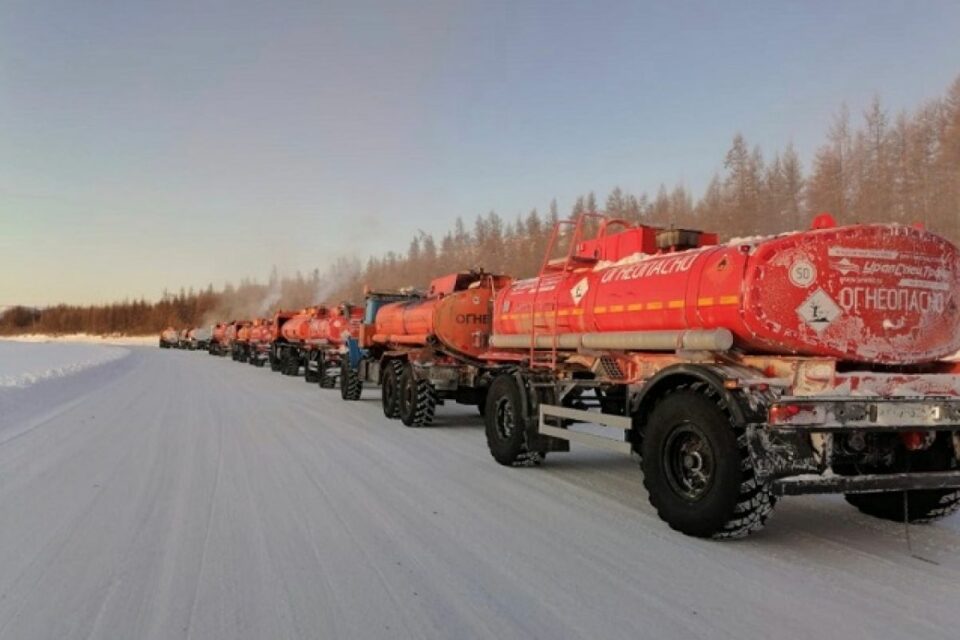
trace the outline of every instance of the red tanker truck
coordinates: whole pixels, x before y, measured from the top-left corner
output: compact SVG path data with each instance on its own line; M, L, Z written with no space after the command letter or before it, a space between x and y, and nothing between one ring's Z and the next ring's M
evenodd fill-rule
M249 340L250 342L250 331L251 321L238 321L234 323L234 336L231 345L231 356L234 361L243 362L247 362L249 357L250 350Z
M319 315L311 320L311 325L308 333L312 337L304 354L305 377L308 382L316 381L321 388L335 388L341 373L342 358L346 351L345 344L348 339L358 337L364 314L363 308L347 303L342 303L336 307L331 309L324 315Z
M209 343L208 352L211 355L225 356L229 351L229 345L227 335L228 323L218 322L213 326Z
M359 399L364 382L382 384L382 403L384 415L389 418L398 418L407 426L424 426L432 423L436 406L446 400L483 407L487 387L497 367L481 360L478 356L488 350L487 339L490 333L491 307L494 296L511 282L510 277L479 272L459 272L434 280L425 296L368 293L367 322L361 328L355 350L358 355L341 377L341 395L346 401Z
M159 348L176 348L178 345L178 332L172 327L168 327L161 332L159 340Z
M762 527L780 496L838 492L864 513L891 520L919 522L941 518L960 508L960 370L943 360L960 349L960 252L947 241L922 229L893 225L835 226L830 216L820 216L810 231L718 244L715 236L693 231L632 226L626 222L588 215L555 228L548 257L560 238L570 239L564 257L545 261L538 277L514 282L496 293L488 350L476 357L502 368L489 385L485 411L486 436L492 456L503 465L538 464L549 451L567 451L571 442L638 455L650 501L670 527L694 536L722 538L744 536ZM595 238L583 239L587 223L599 228Z
M258 318L253 321L249 330L249 337L248 341L249 349L247 362L254 366L262 367L269 357L270 344L272 343L272 327L273 323L272 319L266 318Z
M363 309L344 303L333 309L320 305L305 309L286 320L279 329L282 340L277 342L276 357L281 363L281 371L286 375L298 375L300 367L304 368L306 382L317 382L323 388L333 388L340 374L340 359L344 341L348 338L357 335L363 315Z
M285 358L287 354L287 341L282 332L283 326L295 316L299 312L283 310L278 310L274 315L271 331L268 341L269 346L268 359L272 371L282 371L286 363Z
M306 364L306 354L313 349L319 337L316 331L316 321L327 316L327 309L323 306L314 306L300 310L280 325L279 332L280 339L275 342L275 350L276 358L281 364L280 370L283 375L294 376L299 375L300 368ZM311 378L309 369L305 369L308 381L315 382Z

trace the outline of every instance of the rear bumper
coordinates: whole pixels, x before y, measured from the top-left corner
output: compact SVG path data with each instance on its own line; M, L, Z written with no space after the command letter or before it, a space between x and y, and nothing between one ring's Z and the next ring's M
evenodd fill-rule
M945 471L940 472L876 474L853 476L823 475L801 475L777 479L771 483L771 490L775 495L786 496L813 494L848 493L873 493L877 492L934 489L960 489L960 471Z
M941 430L960 430L960 398L934 397L912 397L878 398L871 397L825 398L799 396L781 398L770 407L768 428L775 430L793 430L824 433L828 432L858 430L886 431Z

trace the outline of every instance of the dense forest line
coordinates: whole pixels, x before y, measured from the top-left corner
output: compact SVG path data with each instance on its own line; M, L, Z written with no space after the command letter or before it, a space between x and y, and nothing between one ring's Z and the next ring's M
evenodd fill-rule
M960 242L960 76L943 97L893 117L876 98L855 126L846 107L839 111L807 172L791 145L768 156L737 133L724 159L723 168L697 200L682 184L669 189L662 184L654 196L614 188L601 204L593 191L578 198L569 214L596 211L654 226L672 226L721 231L723 237L765 235L804 227L816 212L830 211L840 223L883 221L906 223L920 222L955 242ZM84 307L62 305L39 310L15 306L0 315L0 333L155 333L167 326L197 326L221 319L264 316L278 307L298 308L319 302L360 301L364 284L383 289L425 285L432 277L457 270L477 267L521 277L536 274L554 224L561 215L554 199L542 214L537 209L509 221L492 212L477 217L469 228L461 218L439 240L424 232L413 238L405 252L394 252L362 262L359 258L342 258L322 273L318 269L306 276L281 277L274 268L266 284L246 280L219 290L165 292L159 302L125 301L109 305Z

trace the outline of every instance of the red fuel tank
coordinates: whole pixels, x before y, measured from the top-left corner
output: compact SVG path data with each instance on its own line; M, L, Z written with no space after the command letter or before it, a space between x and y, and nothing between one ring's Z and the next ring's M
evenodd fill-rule
M529 347L534 311L537 315L536 335L618 333L723 329L731 331L736 347L748 352L833 357L844 361L907 364L929 362L949 356L960 349L960 254L955 246L931 232L911 227L878 224L827 228L680 251L648 253L651 234L664 233L643 226L582 245L575 255L538 278L516 282L497 296L494 317L494 344L501 348ZM635 252L625 256L624 246Z
M373 341L381 344L424 345L432 338L453 351L469 355L478 355L486 346L491 326L490 304L497 292L509 285L510 277L476 272L462 272L434 280L425 299L389 303L380 308L376 315Z
M237 337L238 324L235 321L228 324L225 329L223 336L224 336L224 344L228 345L228 346L233 344Z
M335 308L331 309L327 317L320 321L317 331L331 345L338 346L344 343L348 337L358 337L364 314L363 308L344 303Z
M283 323L280 330L281 334L288 342L302 344L321 344L326 342L326 326L329 314L328 308L324 306L316 306L307 308L295 314Z

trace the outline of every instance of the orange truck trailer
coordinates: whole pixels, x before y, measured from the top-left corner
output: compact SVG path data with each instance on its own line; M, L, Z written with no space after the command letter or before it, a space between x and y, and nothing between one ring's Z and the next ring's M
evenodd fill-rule
M280 364L280 370L286 375L298 375L302 366L305 381L319 384L321 388L334 388L340 373L340 363L344 342L348 337L357 337L364 310L344 302L333 308L322 305L310 307L295 314L282 324L280 331L281 340L277 342L276 357Z
M622 221L589 215L557 225L539 276L501 287L494 300L489 348L470 356L498 368L486 394L485 427L490 454L503 465L537 465L548 452L568 451L571 442L639 456L649 500L670 527L693 536L724 538L743 536L761 528L782 496L838 492L862 512L884 519L919 522L942 518L960 508L960 370L945 359L960 349L960 252L946 240L923 229L894 225L836 226L828 215L819 216L810 231L718 244L715 236L694 231L633 226ZM562 258L549 259L560 238L570 240ZM593 238L585 238L587 225L599 230Z
M336 307L329 309L327 313L312 320L309 333L312 338L310 347L303 355L306 381L318 383L321 388L335 388L340 377L343 357L346 352L345 342L349 339L358 337L364 314L364 308L347 303L342 303Z
M425 296L368 293L365 321L357 341L351 341L353 354L340 379L341 395L346 401L359 399L364 383L381 383L383 412L387 418L398 418L407 426L417 427L432 424L437 405L447 400L483 407L487 387L497 367L481 360L478 356L487 351L491 320L491 307L494 297L512 281L509 277L475 271L455 273L434 280Z
M234 334L231 346L231 355L233 360L239 362L247 362L249 357L250 349L250 333L251 321L238 321L234 323Z
M229 351L229 346L227 336L228 323L221 322L217 322L212 328L208 348L209 355L225 356Z
M316 343L320 338L317 328L319 321L326 318L328 312L326 306L313 306L301 310L293 315L280 325L279 332L279 338L275 344L276 359L281 363L280 370L283 375L294 376L299 375L300 370L306 363L307 353L315 348ZM305 368L307 381L315 381L310 379L310 370Z
M268 358L270 344L272 341L272 319L266 318L258 318L252 321L249 331L248 345L249 349L247 362L251 365L255 366L262 367Z

